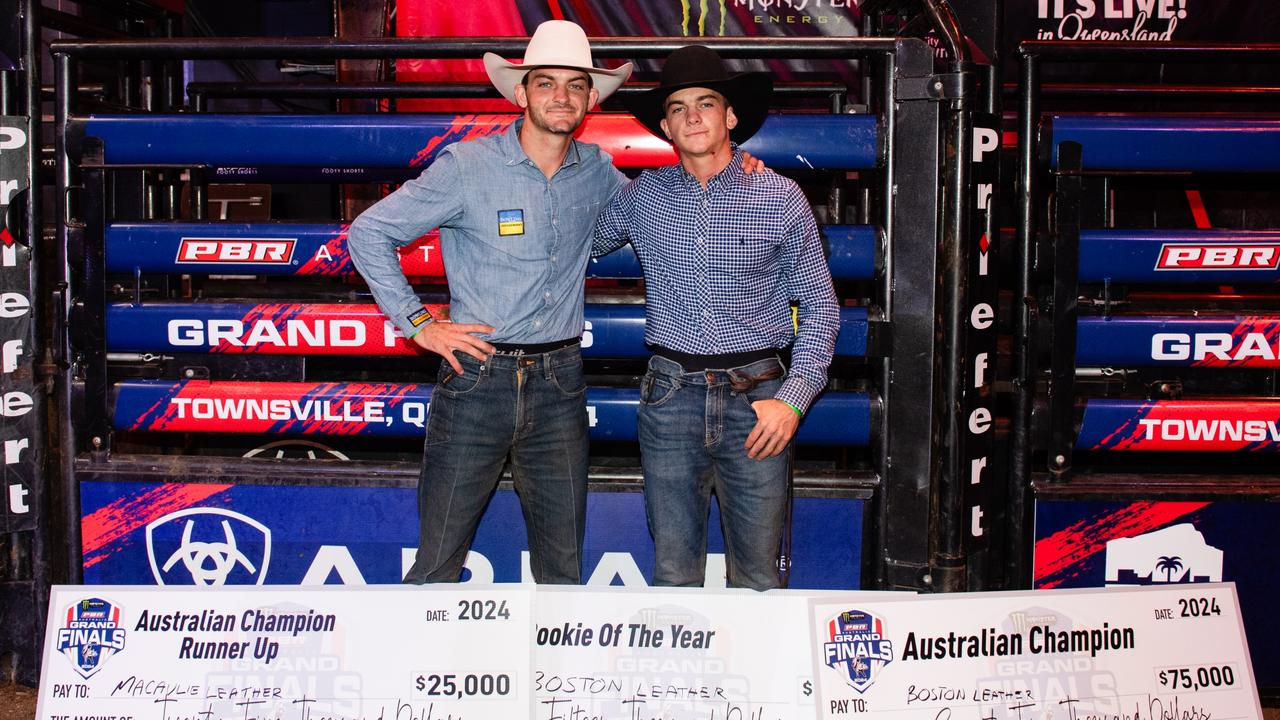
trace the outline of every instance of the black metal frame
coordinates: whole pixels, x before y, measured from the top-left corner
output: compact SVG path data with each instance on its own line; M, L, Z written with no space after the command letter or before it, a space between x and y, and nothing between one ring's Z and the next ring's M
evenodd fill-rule
M943 457L944 437L953 437L960 420L949 415L959 371L952 362L964 288L963 235L967 230L968 96L969 74L958 33L949 33L960 59L949 75L934 75L932 49L920 40L879 38L700 39L726 57L860 58L878 60L886 127L883 223L886 233L886 271L881 281L886 319L893 327L893 351L884 364L880 480L882 490L872 527L877 541L869 583L875 586L946 590L964 589L965 576L960 541L961 521L955 516L961 490L955 457ZM510 38L335 40L326 38L246 39L62 42L52 45L58 102L55 111L60 263L69 286L75 288L66 248L93 241L86 234L86 211L75 203L82 184L92 179L77 168L83 122L77 115L73 89L79 62L87 60L196 59L248 59L286 55L298 59L437 57L472 58L479 46L510 57L522 53L526 41ZM64 339L54 353L64 369L58 382L59 413L71 438L74 392L90 359ZM687 43L683 38L592 39L596 57L658 58ZM61 479L66 497L73 498L77 476L112 472L108 457L92 453L103 446L89 434L66 459ZM65 296L59 311L64 322L77 308L79 297ZM91 406L105 409L104 388L86 388ZM62 509L71 528L78 527L78 506ZM219 461L229 473L250 472L235 462ZM941 281L934 268L940 260L949 270ZM81 321L91 321L91 303ZM897 192L901 183L911 191ZM78 532L68 541L78 544Z
M1074 401L1078 242L1082 209L1089 185L1081 175L1079 145L1063 142L1058 149L1059 166L1055 176L1053 209L1050 213L1040 186L1052 150L1039 135L1042 96L1047 94L1097 96L1108 86L1096 84L1041 83L1041 69L1048 62L1161 62L1227 64L1234 63L1280 62L1280 44L1153 43L1137 45L1121 42L1027 41L1019 46L1018 171L1016 186L1018 212L1016 231L1018 251L1014 301L1013 414L1011 420L1009 513L1011 533L1006 549L1011 580L1026 587L1030 583L1032 532L1030 492L1035 471L1032 464L1036 386L1039 379L1035 335L1042 316L1035 282L1037 273L1052 259L1055 284L1050 312L1055 347L1049 375L1047 462L1046 472L1051 481L1060 482L1071 477L1071 451L1075 440ZM1244 87L1170 86L1162 93L1161 86L1121 85L1114 87L1125 98L1171 97L1175 99L1238 97L1241 90L1252 99L1273 99L1279 87ZM1044 215L1053 217L1054 242L1050 245L1039 229Z

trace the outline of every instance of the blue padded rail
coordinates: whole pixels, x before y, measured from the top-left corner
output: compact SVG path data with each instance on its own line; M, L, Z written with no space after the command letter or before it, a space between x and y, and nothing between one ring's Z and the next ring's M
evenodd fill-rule
M1222 316L1204 315L1199 317L1177 316L1123 316L1103 317L1091 316L1078 318L1077 366L1117 366L1280 367L1280 316Z
M1085 230L1080 235L1079 264L1079 280L1083 282L1190 283L1249 282L1266 283L1280 281L1280 231L1214 230Z
M355 273L345 243L345 224L155 222L149 223L113 223L106 228L106 266L108 272L244 273L262 275L331 275ZM850 280L874 278L877 269L880 241L876 227L864 225L827 225L819 227L830 248L829 264L834 278ZM586 276L596 278L640 278L640 266L630 245L590 262ZM218 255L208 248L220 248L225 258L213 262L201 256ZM193 243L202 243L203 252L192 252Z
M117 383L113 388L113 427L122 431L243 433L287 436L308 435L400 437L422 437L432 385L371 383L289 383L234 381L170 381L140 380ZM867 393L829 392L817 398L797 431L796 442L806 445L837 446L863 446L870 445L873 401ZM639 389L630 388L593 387L586 390L592 440L635 441Z
M223 303L151 303L142 305L110 304L106 311L107 349L113 352L219 353L382 356L419 353L412 343L394 335L375 305L282 303L243 304ZM589 333L583 337L583 355L590 357L622 358L649 356L644 343L644 305L627 304L588 304L584 310ZM843 356L864 356L867 350L868 314L866 307L840 308L840 331L834 352Z
M517 116L494 115L388 114L263 115L179 114L92 115L84 120L86 136L101 138L105 146L105 162L112 164L168 164L260 168L265 166L379 168L425 167L447 144L498 131ZM772 115L744 148L775 169L860 169L877 167L880 155L879 124L875 115ZM623 133L596 138L620 166L637 167L627 158L631 143L652 143L653 137L636 124L634 139Z
M1045 140L1053 147L1051 162L1057 168L1059 144L1070 140L1083 146L1082 161L1084 169L1221 172L1280 172L1280 117L1181 116L1082 114L1056 114L1049 116L1050 124Z

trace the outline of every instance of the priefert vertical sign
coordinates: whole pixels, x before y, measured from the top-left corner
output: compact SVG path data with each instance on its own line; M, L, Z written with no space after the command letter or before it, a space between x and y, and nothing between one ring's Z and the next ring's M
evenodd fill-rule
M8 532L28 531L36 528L34 495L41 452L37 436L38 420L33 358L34 334L32 311L30 249L16 241L22 229L8 226L8 218L20 215L9 213L10 204L21 201L28 182L26 118L0 115L0 458L3 462L0 507L4 508L2 529Z
M966 513L966 547L971 550L988 544L989 512L995 504L995 472L991 466L993 456L995 427L993 411L996 346L997 333L995 311L998 295L993 258L995 241L999 232L994 203L998 177L1001 138L999 119L991 114L974 113L971 173L974 203L970 213L973 248L969 261L964 345L967 371L964 376L961 405L964 415L960 457L967 480L964 493Z

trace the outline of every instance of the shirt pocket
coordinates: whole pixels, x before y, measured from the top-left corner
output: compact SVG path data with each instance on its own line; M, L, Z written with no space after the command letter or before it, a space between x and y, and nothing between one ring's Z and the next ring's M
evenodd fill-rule
M713 266L722 273L733 278L742 284L752 286L776 276L781 253L781 241L772 238L747 236L724 239L714 242L712 248L712 258Z
M584 238L590 240L594 235L595 224L603 206L601 201L590 201L580 200L569 205L565 210L560 219L562 235L571 244L576 244Z

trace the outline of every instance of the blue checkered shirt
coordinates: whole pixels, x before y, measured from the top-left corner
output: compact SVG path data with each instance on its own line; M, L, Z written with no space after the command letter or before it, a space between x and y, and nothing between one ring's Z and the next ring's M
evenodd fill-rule
M646 279L645 342L685 353L724 354L793 346L791 373L775 396L804 412L825 386L839 326L838 305L816 224L806 198L793 181L769 171L747 175L741 169L742 151L735 149L731 165L709 180L706 189L679 164L645 172L614 196L598 219L592 255L599 256L632 242ZM791 302L798 302L799 334L794 333Z

